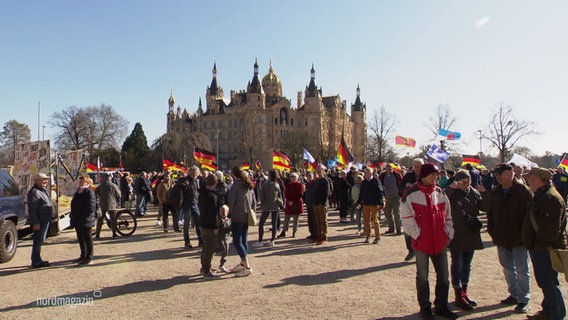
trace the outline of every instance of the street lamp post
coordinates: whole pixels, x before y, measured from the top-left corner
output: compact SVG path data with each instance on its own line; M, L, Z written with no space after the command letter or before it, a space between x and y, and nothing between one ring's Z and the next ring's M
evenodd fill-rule
M478 130L479 136L480 150L479 155L481 156L483 154L482 149L482 140L483 136L482 134L482 130Z
M218 164L219 165L220 165L219 152L219 137L220 131L218 128L216 131L216 137L215 135L216 141L216 160Z

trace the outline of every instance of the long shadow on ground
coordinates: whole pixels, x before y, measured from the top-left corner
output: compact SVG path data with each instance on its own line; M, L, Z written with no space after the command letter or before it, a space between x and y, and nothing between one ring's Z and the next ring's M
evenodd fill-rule
M264 288L276 288L288 285L294 285L307 286L327 284L336 283L348 278L355 277L374 272L407 266L409 263L401 262L359 269L348 269L317 274L307 275L301 275L282 279L280 283L272 284L264 286Z

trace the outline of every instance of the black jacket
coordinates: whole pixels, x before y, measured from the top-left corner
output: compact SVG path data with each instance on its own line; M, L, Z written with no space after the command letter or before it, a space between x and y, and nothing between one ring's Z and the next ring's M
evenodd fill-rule
M482 205L482 201L480 193L477 190L470 186L467 193L460 189L453 189L448 187L444 190L450 201L454 232L454 236L448 247L453 250L466 251L471 251L483 249L483 243L481 237L480 231L473 231L466 225L464 213L473 216L479 216Z
M200 214L200 224L202 228L214 229L218 229L218 220L219 204L217 195L214 190L209 190L203 186L203 187L199 189L198 201L198 205Z
M96 199L95 193L89 188L86 191L79 193L76 192L71 202L70 222L70 226L75 227L85 227L89 228L94 226L95 221Z

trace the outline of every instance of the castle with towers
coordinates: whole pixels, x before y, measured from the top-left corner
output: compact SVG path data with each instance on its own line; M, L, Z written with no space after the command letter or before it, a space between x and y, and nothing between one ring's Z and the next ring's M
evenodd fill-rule
M174 108L175 100L172 93L168 100L167 133L181 136L182 141L204 148L217 154L217 164L219 169L227 169L248 161L253 169L254 163L259 159L264 170L272 168L272 150L279 150L287 153L296 166L302 166L302 156L304 148L326 165L328 159L335 159L342 135L356 162L366 163L367 130L366 117L366 105L361 102L359 85L357 88L355 101L351 105L350 115L348 114L346 101L342 101L339 95L323 96L321 88L316 87L315 70L312 64L310 80L303 93L298 91L297 100L295 105L283 95L281 80L274 71L271 62L267 73L260 81L258 64L255 60L253 78L248 84L246 90L237 91L231 90L229 98L225 98L223 90L218 81L217 66L214 62L211 84L206 88L205 110L200 99L196 112L191 112L180 107Z

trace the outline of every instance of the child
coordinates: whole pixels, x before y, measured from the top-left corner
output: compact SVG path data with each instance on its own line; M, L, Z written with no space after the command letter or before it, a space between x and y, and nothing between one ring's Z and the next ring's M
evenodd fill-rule
M227 205L223 205L220 207L218 221L219 222L218 237L217 254L221 256L219 268L219 271L226 273L230 272L224 265L226 262L229 249L227 240L231 226L231 221L228 216L229 212L229 208Z

